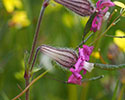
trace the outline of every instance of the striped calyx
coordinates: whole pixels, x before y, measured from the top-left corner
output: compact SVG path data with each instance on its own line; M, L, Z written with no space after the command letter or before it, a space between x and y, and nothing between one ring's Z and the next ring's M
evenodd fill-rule
M70 68L74 66L74 65L77 61L78 57L76 53L74 53L76 52L70 49L58 48L56 48L51 46L43 45L40 47L40 51L44 54L48 56L54 60L61 65L67 68Z
M84 16L88 16L92 15L95 11L95 8L94 7L89 0L53 0L56 2L66 7L72 11L78 14L79 15Z

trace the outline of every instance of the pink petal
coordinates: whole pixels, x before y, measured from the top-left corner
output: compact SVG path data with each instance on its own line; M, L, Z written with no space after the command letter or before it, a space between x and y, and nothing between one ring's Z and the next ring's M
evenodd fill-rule
M76 63L75 66L76 71L78 69L79 69L80 66L82 62L83 62L81 58L79 58Z
M72 73L74 76L75 77L79 80L83 79L82 78L81 74L78 73L78 72L74 72Z
M108 11L109 7L107 7L103 10L101 11L104 13L106 13Z
M83 75L85 75L87 71L88 70L83 69Z
M97 28L90 27L92 28L90 30L94 32L98 31L97 30Z
M114 3L110 1L105 1L107 2L103 2L101 5L101 8L106 7L111 7L116 5Z
M100 9L100 6L102 2L102 0L98 0L98 2L96 4L97 9Z
M96 18L94 18L92 23L92 27L95 28L97 27L96 20L97 22L97 16L94 17Z
M97 30L100 30L102 23L102 21L103 17L101 16L99 17L98 18L98 22L97 20L98 23Z
M83 57L84 57L84 55L83 48L79 48L79 55Z
M68 80L68 83L71 83L81 85L82 81L81 83L81 79L77 79L77 78L73 76L75 75L71 75Z
M93 46L89 47L85 45L83 45L84 54L85 58L85 61L89 61L89 56L91 55L93 48Z

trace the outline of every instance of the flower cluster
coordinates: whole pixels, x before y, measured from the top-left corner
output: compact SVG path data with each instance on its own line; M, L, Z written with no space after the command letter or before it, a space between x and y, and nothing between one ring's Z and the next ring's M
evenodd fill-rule
M102 23L103 17L108 10L110 6L111 7L115 5L115 4L109 0L99 0L96 4L96 13L97 11L95 18L93 20L91 28L92 29L90 30L95 32L100 29Z
M83 69L83 72L84 70L83 75L85 75L87 70L88 71L90 72L93 68L93 63L89 63L86 61L89 61L89 56L91 55L93 48L93 46L89 47L85 45L83 45L83 48L79 48L79 57L75 65L74 64L75 68L70 68L70 70L72 73L73 74L69 77L68 82L69 83L77 84L81 85L82 81L81 82L82 76L80 73Z

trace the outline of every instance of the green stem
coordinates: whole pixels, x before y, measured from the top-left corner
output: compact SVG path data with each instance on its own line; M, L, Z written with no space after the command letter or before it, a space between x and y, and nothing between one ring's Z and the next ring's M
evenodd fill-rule
M22 96L34 83L42 77L47 73L50 71L48 70L46 71L45 72L41 74L37 77L29 84L28 85L21 93L12 99L13 100L15 100Z
M49 0L44 0L43 4L41 8L40 14L38 20L36 30L34 37L34 38L31 51L30 54L29 60L28 61L28 65L26 66L27 68L25 70L25 75L24 75L26 87L29 85L30 81L30 76L31 78L30 71L32 71L33 67L32 65L31 69L29 69L31 63L33 59L35 49L36 45L39 32L40 28L41 20L42 22L44 12L46 7L48 6L49 2ZM29 89L27 89L25 99L28 100L29 100ZM33 64L34 66L35 61L34 60Z
M118 38L125 38L125 36L117 36L109 35L105 34L106 37Z
M82 45L87 42L87 40L95 33L92 32L89 36L78 45L75 49L76 50Z
M113 70L125 68L125 64L115 65L103 64L96 63L95 62L94 67L97 68L104 70Z
M29 59L28 64L29 64L29 66L32 61L33 55L34 53L37 40L40 28L40 26L43 16L45 9L48 5L49 0L45 0L43 3L43 5L42 5L39 17L37 24L38 23L36 28L36 32L35 33L32 47Z
M104 77L104 75L100 75L102 76L93 77L89 79L83 79L82 82L94 81L100 79Z

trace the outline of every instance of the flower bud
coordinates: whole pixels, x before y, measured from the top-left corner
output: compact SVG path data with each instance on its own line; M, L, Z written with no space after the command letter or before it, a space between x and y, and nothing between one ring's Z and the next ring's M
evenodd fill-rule
M74 66L74 65L77 61L78 58L76 53L74 53L76 52L70 49L58 48L57 48L45 45L43 45L40 47L40 51L44 54L48 56L54 60L61 65L65 67L69 68L73 66Z
M63 5L64 6L71 10L79 15L84 16L89 16L93 14L95 10L96 9L92 6L91 2L88 1L90 0L53 0L56 2Z

